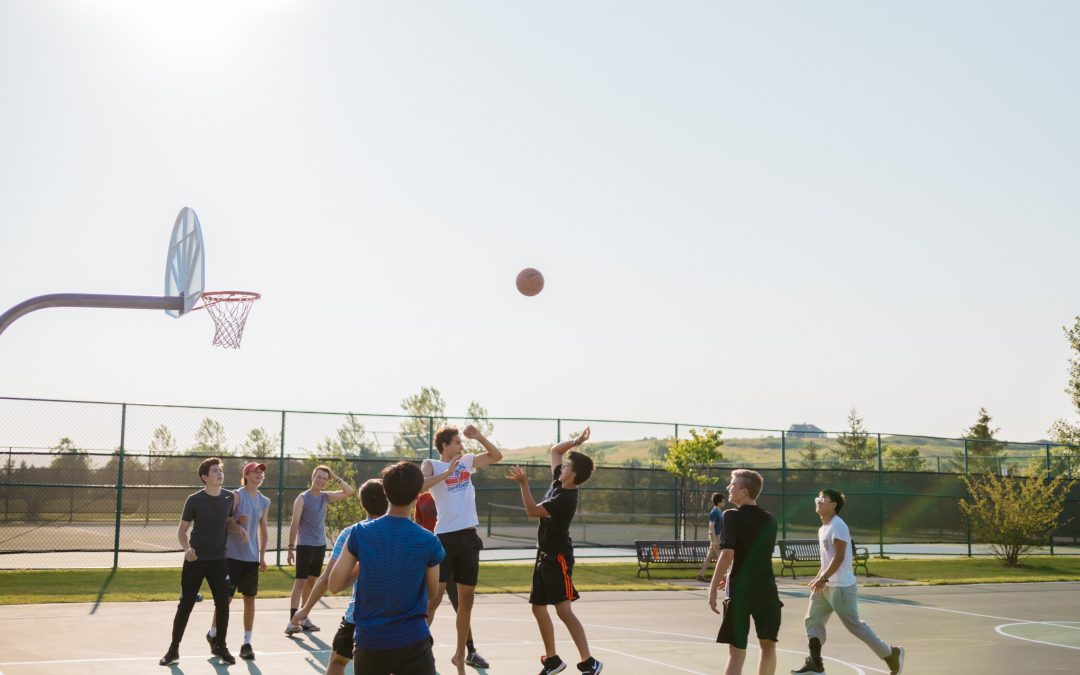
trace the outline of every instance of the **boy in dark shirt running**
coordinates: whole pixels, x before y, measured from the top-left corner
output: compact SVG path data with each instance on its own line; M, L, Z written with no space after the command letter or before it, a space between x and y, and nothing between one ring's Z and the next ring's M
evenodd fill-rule
M591 431L587 427L576 439L559 443L551 448L552 483L541 502L537 504L531 495L525 470L517 467L511 468L508 477L518 483L527 515L540 518L537 535L538 551L529 600L541 634L545 650L540 675L548 675L563 671L567 666L556 653L554 626L548 611L548 605L554 605L558 616L571 634L582 660L578 665L578 670L589 675L601 673L603 664L591 656L584 628L573 612L570 603L580 597L573 585L572 572L574 563L572 542L568 529L577 508L578 487L591 476L594 466L591 458L572 449L588 440Z
M199 464L198 474L205 488L189 496L186 500L178 530L178 540L185 553L181 579L181 595L174 619L171 642L167 652L158 663L164 667L179 661L178 649L195 602L198 590L205 578L213 595L217 620L217 633L210 650L225 663L230 665L236 662L226 646L226 636L228 627L230 591L227 578L226 551L227 532L234 532L245 545L248 541L247 531L232 520L236 505L236 495L230 491L221 489L224 483L224 472L221 460L213 456ZM188 530L194 525L189 542Z
M771 561L776 540L777 524L774 516L757 505L756 500L763 487L762 475L754 471L739 469L732 471L728 491L728 500L738 508L724 511L720 544L721 552L711 580L708 600L710 608L717 613L717 591L724 588L728 593L724 603L723 620L716 642L729 644L729 657L724 675L741 675L746 656L751 616L761 648L758 675L774 675L776 668L776 644L781 621L781 607Z

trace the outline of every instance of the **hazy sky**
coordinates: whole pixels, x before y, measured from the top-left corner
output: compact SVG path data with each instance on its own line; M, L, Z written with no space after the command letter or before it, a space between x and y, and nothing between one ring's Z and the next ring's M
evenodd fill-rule
M58 291L160 295L171 223L182 205L197 209L206 235L208 288L260 291L240 352L213 348L210 320L203 312L174 321L158 311L50 309L25 316L0 337L0 395L385 412L425 384L440 387L453 414L477 399L494 415L609 417L779 428L804 421L839 430L853 405L874 431L956 436L987 406L1005 439L1041 439L1055 417L1076 417L1064 392L1069 352L1061 328L1079 313L1080 5L1074 2L517 2L408 2L5 0L0 10L0 312L32 296ZM548 287L534 299L516 294L513 277L526 265L543 270Z

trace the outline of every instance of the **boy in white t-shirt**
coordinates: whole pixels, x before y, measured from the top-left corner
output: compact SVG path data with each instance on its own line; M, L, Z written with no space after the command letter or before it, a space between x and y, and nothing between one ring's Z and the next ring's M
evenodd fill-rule
M434 532L440 540L445 550L445 557L440 566L438 591L429 599L428 622L430 626L444 593L448 581L451 577L457 582L458 600L456 621L457 645L452 662L460 675L464 675L466 662L466 643L470 633L470 624L475 588L478 580L479 552L484 547L476 530L479 523L476 507L476 497L471 478L476 470L498 462L502 459L502 453L474 425L466 425L459 435L457 427L445 426L435 434L434 443L440 455L440 460L429 459L424 461L421 467L424 477L423 490L429 490L435 501L438 514ZM479 442L486 451L479 454L463 454L464 447L461 435Z
M820 652L826 636L825 625L832 613L836 613L846 629L870 647L872 651L888 665L891 675L897 675L903 671L904 651L902 647L893 647L882 641L868 625L859 619L857 605L856 580L852 564L853 546L849 530L845 522L837 515L845 503L844 494L832 489L824 489L815 500L815 509L822 522L818 535L822 570L809 585L811 591L810 602L805 621L810 653L802 667L790 672L800 675L824 675L824 667Z

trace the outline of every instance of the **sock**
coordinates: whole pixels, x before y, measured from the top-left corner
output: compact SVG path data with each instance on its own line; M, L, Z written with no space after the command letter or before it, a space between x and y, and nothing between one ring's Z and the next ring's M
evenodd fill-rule
M821 661L821 650L822 646L820 640L816 638L810 638L809 643L809 648L811 657L817 661Z
M217 634L217 631L215 627L211 627L208 632L208 634L211 638L215 638Z
M250 644L252 639L252 631L244 631L243 644Z
M290 621L298 610L300 608L290 608Z

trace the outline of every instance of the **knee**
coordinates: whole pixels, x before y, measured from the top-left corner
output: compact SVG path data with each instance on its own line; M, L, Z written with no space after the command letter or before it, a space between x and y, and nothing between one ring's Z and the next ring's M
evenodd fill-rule
M547 605L531 605L532 613L537 617L547 616L548 614Z
M768 654L775 653L776 649L776 642L769 640L759 640L760 647L763 653Z
M570 601L565 601L555 606L556 612L559 617L564 620L574 616Z

